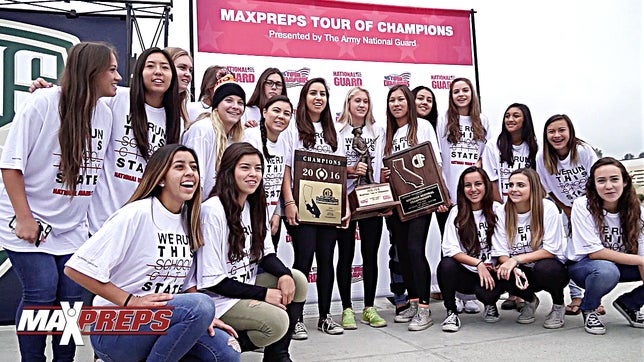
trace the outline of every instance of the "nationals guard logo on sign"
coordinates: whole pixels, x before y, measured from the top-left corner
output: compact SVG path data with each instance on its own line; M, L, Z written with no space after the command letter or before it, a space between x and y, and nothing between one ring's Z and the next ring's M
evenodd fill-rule
M74 302L72 307L69 302L61 302L61 307L25 307L16 329L18 335L62 335L60 345L68 345L71 339L78 345L83 345L82 334L165 334L171 320L173 307L160 307L155 309L130 307L90 307L82 308L83 302ZM84 328L94 324L94 330L85 332Z

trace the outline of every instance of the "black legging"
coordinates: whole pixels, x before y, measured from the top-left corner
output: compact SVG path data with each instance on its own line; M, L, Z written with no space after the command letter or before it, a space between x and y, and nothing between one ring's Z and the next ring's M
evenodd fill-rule
M358 221L361 244L361 252L363 263L364 306L373 306L376 292L378 272L378 254L383 224L383 217L372 217L370 218L362 219ZM352 307L351 296L352 263L354 258L356 221L351 221L349 228L338 230L338 248L339 254L337 268L337 276L338 286L342 303L344 309Z
M452 311L453 313L457 313L457 309L455 299L455 293L458 292L465 294L475 294L480 301L484 302L485 296L491 292L480 285L480 279L478 273L470 271L460 263L451 257L444 257L439 264L437 270L437 277L444 301L444 305L448 311ZM495 287L498 283L495 273L491 272L493 279L494 277Z
M297 226L292 226L287 224L287 231L291 235L294 252L294 259L293 268L299 270L307 277L311 271L314 254L317 262L317 276L316 283L318 298L318 306L320 319L324 319L329 312L330 308L334 278L333 258L338 229L332 226L322 226L301 224Z
M400 221L396 212L389 218L389 225L391 229L391 235L397 248L400 265L404 281L408 291L409 299L419 298L419 304L428 304L430 291L430 270L426 255L426 242L431 219L430 215L421 216L405 222Z
M551 296L554 304L563 305L564 301L564 289L569 281L569 276L566 268L564 264L553 258L539 260L533 264L532 268L524 265L519 266L525 274L529 284L527 289L523 290L516 287L514 273L512 272L509 280L502 279L498 281L496 286L493 291L484 291L482 296L478 298L486 304L491 304L496 303L502 293L507 291L511 295L515 295L529 302L534 301L534 293L543 290L547 291Z

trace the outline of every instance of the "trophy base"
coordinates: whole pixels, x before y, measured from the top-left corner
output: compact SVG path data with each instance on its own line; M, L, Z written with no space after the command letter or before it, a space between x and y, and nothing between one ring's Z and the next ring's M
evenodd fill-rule
M349 195L349 203L351 211L351 220L357 220L377 216L390 211L400 203L394 200L389 183L384 183L382 184L373 184L358 186Z

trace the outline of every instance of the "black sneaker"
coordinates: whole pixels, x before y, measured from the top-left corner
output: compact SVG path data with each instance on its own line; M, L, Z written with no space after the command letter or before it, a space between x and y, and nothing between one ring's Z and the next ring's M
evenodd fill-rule
M461 325L460 319L459 318L457 314L451 311L447 311L447 316L441 325L442 325L442 330L446 332L456 332L460 329Z
M490 323L495 323L499 321L500 317L498 309L495 305L486 305L484 311L482 318L485 322Z
M644 314L638 310L634 310L630 309L618 298L612 303L615 308L624 316L632 327L639 328L644 328Z
M587 312L582 312L584 321L584 328L586 332L591 334L598 335L602 335L606 333L606 329L598 314L594 311Z

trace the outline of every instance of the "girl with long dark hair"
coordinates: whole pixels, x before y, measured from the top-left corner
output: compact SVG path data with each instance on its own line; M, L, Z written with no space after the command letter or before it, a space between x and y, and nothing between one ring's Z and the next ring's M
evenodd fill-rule
M294 326L302 312L307 290L307 278L297 270L290 270L277 258L267 228L266 197L263 185L263 174L264 164L262 154L249 143L241 142L229 146L222 156L220 173L210 196L203 204L201 217L205 246L196 253L196 264L192 272L196 272L197 288L212 296L215 302L217 316L237 330L243 351L264 347L264 361L290 361L288 351ZM257 275L258 266L265 272Z
M455 300L455 295L457 291L464 294L476 294L479 299L484 299L484 290L493 290L497 281L494 271L495 263L491 257L492 239L497 220L496 211L501 205L494 201L492 184L484 170L475 166L471 166L462 173L459 179L457 194L457 205L450 211L442 243L443 257L438 267L438 279L447 312L447 316L442 324L442 330L448 332L455 332L459 330L461 325ZM498 321L498 311L494 303L485 306L484 320L490 323Z
M396 316L394 321L400 323L408 323L409 331L418 331L423 330L431 326L433 322L430 316L429 299L430 269L425 253L426 244L431 215L424 215L405 222L401 221L396 212L388 218L387 224L391 234L391 242L395 243L404 281L407 288L411 307ZM440 153L434 130L428 122L418 122L416 110L411 92L406 86L398 85L390 88L387 98L387 125L383 156L388 156L427 141L430 143L437 158ZM392 170L382 166L381 181L388 181ZM443 213L448 209L442 208Z
M644 279L644 211L633 186L632 178L620 162L609 156L599 160L591 167L585 195L576 199L573 204L571 216L572 232L572 240L567 247L568 269L571 277L577 284L585 289L585 294L580 304L586 332L593 334L604 334L606 329L596 310L603 296L607 294L620 282L641 282L637 287L615 299L612 304L627 320L630 325L637 328L644 328L644 315L640 311L644 301L644 287L641 283Z
M64 301L81 301L82 288L63 274L63 265L87 238L87 212L96 181L103 166L111 127L111 113L104 103L98 101L100 97L115 97L117 84L121 79L117 69L117 58L114 48L104 43L81 42L70 49L59 87L40 90L29 97L17 111L5 143L0 162L3 177L0 186L0 244L5 250L21 284L23 292L16 316L17 326L25 307L48 307ZM45 359L46 335L18 335L21 358L28 361ZM54 360L73 361L76 347L72 341L67 345L60 345L61 335L54 335L52 341Z
M243 140L248 142L261 151L266 165L263 180L266 194L270 228L273 244L276 251L280 236L282 208L281 201L281 191L285 167L285 160L287 156L288 146L285 137L279 136L288 126L292 117L293 107L288 97L283 95L277 95L268 100L264 106L258 127L244 129Z
M94 234L113 213L125 204L139 184L148 160L156 150L166 144L178 143L181 129L180 111L181 107L176 72L172 59L166 52L158 48L151 48L142 52L135 65L130 88L117 88L117 96L107 102L112 111L112 126L111 135L106 145L107 149L105 163L90 204L88 216L90 234Z
M572 205L575 199L585 194L585 186L589 177L589 170L597 159L597 155L590 145L577 137L571 120L566 114L557 114L552 116L545 122L543 134L543 149L537 156L536 168L545 189L551 198L563 212L564 229L569 239L570 231L569 222ZM566 314L575 315L581 313L580 306L583 295L583 291L572 281L569 286L571 302L566 308ZM605 313L603 306L599 306L598 310L601 314Z
M286 160L282 192L285 203L284 213L286 217L288 233L292 236L292 243L294 250L294 261L293 268L308 276L311 269L314 255L317 263L317 278L316 282L318 297L318 308L319 312L318 329L327 334L335 335L344 333L343 328L334 321L330 313L330 307L334 277L333 262L333 257L337 236L337 228L332 226L304 224L299 224L298 207L295 202L293 194L294 151L299 149L315 152L345 156L344 140L337 134L328 102L329 92L325 80L321 78L313 78L306 82L301 91L298 103L295 122L291 122L284 135L291 151ZM302 335L308 335L303 323L297 324L295 331ZM348 221L348 214L343 222Z

